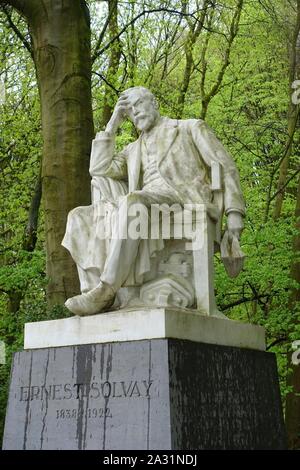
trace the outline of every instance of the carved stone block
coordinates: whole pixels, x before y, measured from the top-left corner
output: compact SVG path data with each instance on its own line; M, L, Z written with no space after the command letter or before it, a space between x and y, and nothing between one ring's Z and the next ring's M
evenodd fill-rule
M141 287L140 293L140 297L143 303L147 305L166 307L182 307L186 308L192 306L194 302L194 294L193 290L185 279L181 277L169 274L168 276L161 277L154 281L148 282Z

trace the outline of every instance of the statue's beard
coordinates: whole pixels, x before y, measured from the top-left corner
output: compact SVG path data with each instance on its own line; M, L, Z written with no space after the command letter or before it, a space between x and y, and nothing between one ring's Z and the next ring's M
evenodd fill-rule
M137 119L136 117L135 124L136 128L141 131L146 131L152 127L154 125L155 121L155 117L151 117L150 119L147 115L140 115Z

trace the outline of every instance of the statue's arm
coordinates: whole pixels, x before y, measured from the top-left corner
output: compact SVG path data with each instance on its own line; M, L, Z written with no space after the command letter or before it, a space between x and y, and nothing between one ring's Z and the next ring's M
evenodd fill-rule
M127 179L127 153L126 148L121 152L115 154L115 135L107 131L97 132L96 138L92 141L92 146L90 164L90 173L92 177L106 176L118 180L123 180Z
M239 235L243 227L243 218L245 214L245 203L240 184L239 173L233 159L222 144L215 135L208 125L204 121L198 120L200 121L195 121L191 127L191 131L194 143L208 166L211 166L212 162L216 162L220 164L222 169L222 174L224 197L224 206L225 214L228 216L227 223L229 230Z
M213 161L217 162L221 164L223 176L224 203L225 213L226 215L232 211L240 212L243 216L245 213L245 204L240 185L239 173L233 159L222 144L215 135L208 125L204 121L198 120L192 127L192 134L194 142L206 163L210 166Z
M128 146L120 153L115 154L115 137L118 129L122 123L126 118L126 114L129 104L127 98L121 95L117 102L111 117L104 131L97 133L96 137L93 141L92 146L90 165L90 173L93 178L103 176L112 178L116 180L127 180L127 162Z

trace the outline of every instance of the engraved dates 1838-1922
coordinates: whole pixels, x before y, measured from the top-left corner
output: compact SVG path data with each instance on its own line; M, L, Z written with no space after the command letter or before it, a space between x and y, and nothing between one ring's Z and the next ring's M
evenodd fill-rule
M82 418L93 419L99 419L112 418L112 414L110 408L89 408L85 410L82 410L74 408L75 409L57 409L56 412L56 419L78 419Z

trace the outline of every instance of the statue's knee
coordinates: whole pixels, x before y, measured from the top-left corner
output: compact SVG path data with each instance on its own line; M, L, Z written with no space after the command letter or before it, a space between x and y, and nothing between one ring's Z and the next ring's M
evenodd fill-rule
M68 219L75 218L81 215L82 213L83 208L84 207L81 206L77 207L71 210L68 214Z

